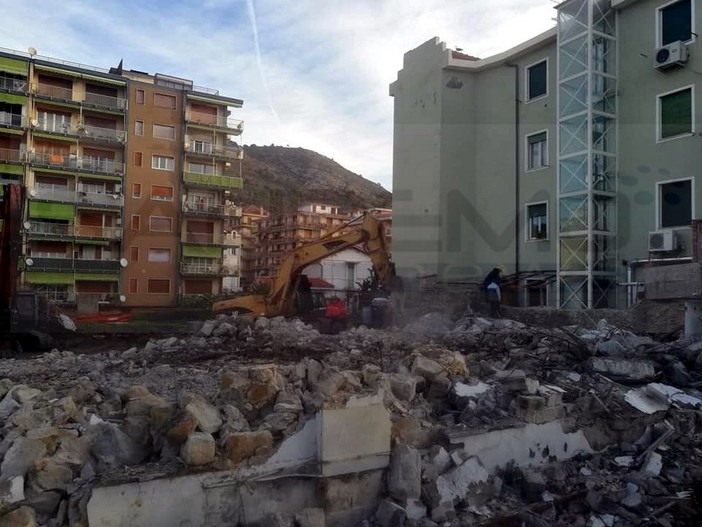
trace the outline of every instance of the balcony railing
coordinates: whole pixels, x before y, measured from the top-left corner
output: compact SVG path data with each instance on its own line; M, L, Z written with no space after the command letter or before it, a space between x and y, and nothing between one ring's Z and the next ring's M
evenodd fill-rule
M208 245L221 245L222 236L213 234L205 233L193 233L185 232L182 236L182 241L186 243L190 243Z
M20 162L24 160L24 156L22 152L18 149L0 148L0 161Z
M81 225L74 225L35 221L30 221L30 226L29 231L30 235L40 235L59 236L108 239L115 240L121 239L122 235L122 227L105 227Z
M28 84L27 80L23 79L8 78L0 75L0 90L12 91L14 92L25 93L27 92Z
M194 185L215 187L229 189L239 189L243 187L243 180L241 177L237 177L224 175L218 175L202 174L195 172L189 171L184 173L183 178L185 183L188 183Z
M37 129L43 131L55 133L76 135L77 131L75 127L69 122L58 122L53 119L45 119L37 119L35 127Z
M241 120L195 111L189 111L186 116L187 123L218 128L224 128L240 132L243 130L243 121Z
M50 167L57 167L109 174L123 174L124 170L124 163L115 161L110 159L88 156L83 156L56 154L38 152L30 154L30 161L32 164Z
M26 127L26 118L20 114L5 112L0 111L0 126Z
M106 273L119 272L121 267L119 260L100 260L61 258L32 257L33 264L32 270L50 271L83 272Z
M112 192L105 192L85 191L80 184L77 189L68 188L67 186L43 184L37 184L30 195L32 199L51 201L57 201L93 205L101 205L119 207L123 206L124 202L124 198L121 194Z
M204 143L193 141L187 142L185 148L188 153L197 155L218 157L225 159L243 159L243 149L239 147L225 146L220 146L209 143Z
M113 239L121 239L122 235L122 227L105 227L81 225L74 225L76 238L77 237Z
M180 268L181 274L186 275L213 276L239 276L239 266L222 264L217 262L209 263L195 263L181 262Z
M87 104L111 109L124 110L127 108L127 100L123 98L91 93L86 93L84 96L83 102Z
M240 235L225 234L222 241L222 245L229 247L237 247L242 245L242 239Z
M182 210L185 214L208 216L226 216L225 205L214 205L203 203L189 202L187 201L182 204Z
M79 125L77 132L82 138L89 139L93 139L103 141L111 141L123 143L126 138L126 132L122 130L110 129L87 125Z
M36 84L34 89L37 96L50 98L51 99L66 101L73 101L73 90L69 88L58 87L42 83Z

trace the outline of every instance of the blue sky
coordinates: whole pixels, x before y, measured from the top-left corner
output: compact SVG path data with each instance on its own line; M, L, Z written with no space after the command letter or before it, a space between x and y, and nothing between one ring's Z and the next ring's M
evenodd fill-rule
M199 85L219 89L223 95L244 99L244 106L235 117L245 120L244 144L298 146L318 151L368 179L392 189L392 134L393 106L387 86L395 80L405 52L438 35L451 48L459 47L471 55L486 57L505 50L554 26L553 0L170 0L64 0L55 3L44 0L0 1L0 10L6 14L0 47L23 51L32 46L42 55L109 69L123 59L125 68L189 78Z

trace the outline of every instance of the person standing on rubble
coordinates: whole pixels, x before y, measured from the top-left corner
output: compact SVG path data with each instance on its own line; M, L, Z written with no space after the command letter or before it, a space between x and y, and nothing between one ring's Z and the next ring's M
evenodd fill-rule
M500 310L501 296L501 275L504 270L502 266L498 265L487 275L483 282L482 286L485 292L485 296L490 309L490 316L493 318L502 318Z

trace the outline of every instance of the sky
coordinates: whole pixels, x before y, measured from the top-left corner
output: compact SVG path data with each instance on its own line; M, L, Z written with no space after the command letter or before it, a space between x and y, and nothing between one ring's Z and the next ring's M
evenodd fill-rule
M245 105L231 114L245 121L243 144L291 146L315 150L365 178L392 190L393 102L387 91L402 66L404 53L437 36L450 48L483 58L502 52L554 26L554 0L85 0L21 0L0 0L0 11L7 14L0 37L0 47L20 51L35 47L37 54L107 69L123 59L125 68L192 79L196 85L219 89L222 95L243 99Z

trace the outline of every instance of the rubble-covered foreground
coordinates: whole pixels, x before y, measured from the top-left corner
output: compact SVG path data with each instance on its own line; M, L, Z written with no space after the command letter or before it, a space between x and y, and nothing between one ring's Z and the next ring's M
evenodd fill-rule
M376 511L362 523L369 526L497 525L514 526L678 526L702 524L702 342L680 341L664 344L617 329L601 321L595 329L569 328L546 330L507 320L492 321L469 315L456 322L435 312L400 330L353 329L335 336L322 335L298 321L218 317L189 338L151 341L145 347L88 355L54 351L35 359L0 360L0 527L88 526L87 504L95 486L260 465L322 409L342 408L353 395L380 394L392 421L392 455ZM273 513L260 525L314 527L326 525L323 505L288 516Z

